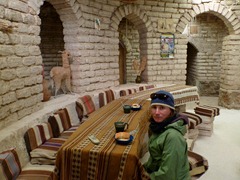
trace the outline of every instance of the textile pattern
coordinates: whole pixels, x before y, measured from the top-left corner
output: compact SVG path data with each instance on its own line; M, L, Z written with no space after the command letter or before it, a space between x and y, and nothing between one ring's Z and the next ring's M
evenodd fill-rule
M141 179L145 172L140 163L139 163L141 148L144 144L142 140L148 129L148 118L149 101L143 100L134 100L118 99L111 102L104 106L99 110L94 112L89 116L88 121L84 122L72 135L66 143L62 147L59 152L57 158L57 166L61 179L112 179ZM128 132L136 130L136 134L134 135L134 139L132 143L128 145L117 145L114 138L115 132L114 121L120 121L127 122L129 125ZM139 111L133 111L129 114L124 114L123 111L122 104L132 104L137 103L141 104L143 108ZM99 145L93 145L87 136L93 134L101 141Z

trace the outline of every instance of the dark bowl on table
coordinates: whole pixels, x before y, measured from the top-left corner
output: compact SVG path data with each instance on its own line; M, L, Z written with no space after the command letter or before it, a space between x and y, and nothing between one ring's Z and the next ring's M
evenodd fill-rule
M134 111L138 111L141 110L142 106L140 104L139 107L133 107L132 105L131 109Z
M131 134L129 138L130 139L119 139L115 138L115 139L117 143L122 145L126 145L130 144L133 140L133 136Z

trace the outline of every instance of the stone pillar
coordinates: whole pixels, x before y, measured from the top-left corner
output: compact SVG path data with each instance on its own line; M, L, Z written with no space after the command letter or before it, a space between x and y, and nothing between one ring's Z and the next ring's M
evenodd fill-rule
M236 109L240 109L240 35L231 35L227 36L223 39L222 54L221 70L220 81L219 102L219 105L228 108Z

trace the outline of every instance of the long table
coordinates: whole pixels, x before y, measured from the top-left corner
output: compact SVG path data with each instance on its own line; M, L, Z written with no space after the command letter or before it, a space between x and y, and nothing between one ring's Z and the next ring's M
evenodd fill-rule
M172 93L175 99L176 106L186 105L184 103L199 101L199 98L196 87L181 85L170 85L168 86L160 87L138 92L137 93L122 97L109 103L91 114L88 119L80 126L64 144L58 152L56 164L57 168L60 173L60 179L64 180L77 179L89 180L94 179L98 180L133 179L145 179L145 172L140 160L140 159L147 149L146 142L143 140L146 136L148 129L148 120L150 116L149 111L150 102L148 99L150 94L162 89ZM121 145L117 144L114 138L115 132L114 122L119 121L127 122L129 125L127 132L136 131L133 142L128 145ZM142 105L142 109L139 111L133 111L129 114L124 114L122 104L126 104L130 105L135 103ZM94 145L87 137L93 133L100 141L100 145Z
M146 144L142 141L147 133L148 128L149 108L149 101L141 99L117 99L92 113L89 117L70 137L61 148L58 153L56 163L57 168L60 173L60 179L64 180L77 179L88 179L105 180L109 179L113 180L118 179L143 179L145 172L140 160L141 157L146 149ZM128 145L123 145L117 144L114 137L115 131L114 122L121 121L129 123L129 128L125 131L129 132L134 130L136 131L132 143ZM124 114L122 104L132 104L134 103L138 103L142 105L142 109L139 111L133 111L128 114ZM94 145L87 137L93 133L100 141L100 144Z

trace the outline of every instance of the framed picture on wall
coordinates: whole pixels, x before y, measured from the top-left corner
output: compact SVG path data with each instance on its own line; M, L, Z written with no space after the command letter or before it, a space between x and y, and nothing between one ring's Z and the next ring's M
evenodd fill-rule
M175 41L174 43L175 39L174 34L170 33L163 33L165 34L161 34L160 39L160 45L161 51L160 53L161 57L166 58L173 58L174 56L174 49Z

